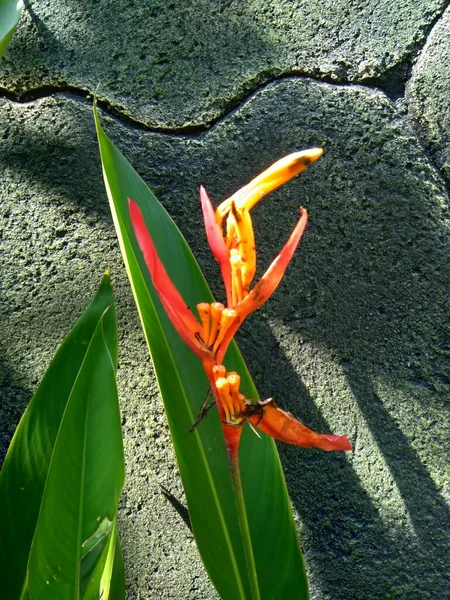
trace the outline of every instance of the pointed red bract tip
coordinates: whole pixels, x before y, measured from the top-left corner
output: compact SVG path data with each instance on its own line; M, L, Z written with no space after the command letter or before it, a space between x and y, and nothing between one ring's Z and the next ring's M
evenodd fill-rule
M160 259L151 237L148 231L139 206L132 199L128 198L128 202L131 221L137 240L153 282L154 287L167 314L177 332L190 349L203 359L204 352L196 344L196 335L201 333L202 327L187 306L181 295L173 283Z
M270 399L265 402L260 404L262 411L262 415L255 415L250 418L250 422L259 429L277 440L303 447L314 447L319 448L325 451L344 450L352 450L352 446L346 436L342 436L327 434L319 434L308 428L290 414L278 408L274 400Z
M231 306L231 277L230 254L223 237L221 229L217 223L215 217L215 212L205 188L201 185L200 190L200 197L205 227L207 238L210 248L219 264L226 292L228 306Z
M243 319L249 314L261 306L272 294L278 286L295 251L298 245L306 227L308 219L308 215L306 209L302 208L300 210L301 216L284 247L271 264L265 273L248 295L240 304L239 309L239 314Z
M258 309L261 305L265 303L278 286L305 230L308 219L308 215L306 209L302 208L300 210L301 216L286 244L280 253L274 260L262 278L258 281L250 292L235 308L237 317L228 330L225 336L217 355L219 361L222 361L229 343L233 338L241 324L250 313Z

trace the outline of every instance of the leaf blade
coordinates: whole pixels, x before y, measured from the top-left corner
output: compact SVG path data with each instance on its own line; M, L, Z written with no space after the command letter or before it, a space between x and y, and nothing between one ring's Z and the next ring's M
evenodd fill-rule
M32 544L43 513L43 506L56 454L63 455L72 451L73 435L61 437L70 398L74 399L74 391L80 378L80 372L87 358L91 375L98 365L89 358L89 349L94 338L99 336L100 325L102 336L102 361L106 361L109 377L110 394L105 397L112 401L112 411L108 402L110 417L116 424L113 445L120 446L121 458L114 481L116 488L121 488L123 477L123 453L115 382L115 372L117 361L117 332L114 306L109 276L105 275L96 296L59 348L35 394L21 420L7 454L0 476L0 576L6 597L19 598L27 576L27 564L33 570ZM58 547L58 541L51 537L51 526L46 530L42 527L37 539L54 548ZM68 478L61 468L53 482L55 497L65 489L60 483ZM62 508L56 498L49 521L61 518ZM92 479L96 467L91 465L84 469ZM95 490L99 483L94 481L90 488ZM75 553L79 559L81 549L75 548ZM45 597L49 597L47 587ZM113 504L117 508L117 499Z
M120 419L117 412L111 414L110 407L101 399L112 397L117 407L117 395L115 383L115 370L104 337L104 313L95 330L66 407L53 452L29 560L28 575L31 597L54 599L66 598L76 600L81 597L80 582L81 556L82 548L93 535L97 535L97 525L107 520L108 529L107 538L113 538L113 523L124 476L122 470L117 474L116 465L120 464L121 442ZM96 597L92 593L86 597Z
M204 399L208 384L200 363L181 340L168 319L155 292L142 255L134 237L128 211L128 197L138 203L159 255L176 287L180 290L187 305L193 307L199 302L212 301L212 297L196 262L176 226L138 175L105 134L95 113L96 125L106 189L121 249L163 399L189 508L192 526L203 562L217 590L225 598L251 598L222 432L217 415L203 420L192 435L187 432ZM241 461L243 484L262 598L285 597L308 598L306 576L279 459L273 441L264 435L259 441L250 430L245 430L241 445L241 456L249 455L252 461ZM228 370L235 369L241 374L243 387L252 393L256 393L237 347L232 343L225 360ZM275 546L287 549L274 557L271 544L272 539ZM255 464L271 473L263 477L254 469ZM273 522L281 518L282 539L277 541L281 528ZM274 520L273 503L277 512ZM262 540L265 549L259 549Z

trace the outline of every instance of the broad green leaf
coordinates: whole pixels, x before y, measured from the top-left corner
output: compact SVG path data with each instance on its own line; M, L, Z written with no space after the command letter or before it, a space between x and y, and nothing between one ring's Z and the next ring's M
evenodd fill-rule
M21 12L23 5L23 0L0 0L0 57L3 55L11 39L20 18Z
M117 330L115 312L109 276L105 275L95 298L66 338L56 354L17 428L0 474L0 580L5 598L88 599L100 598L101 581L107 591L113 568L111 562L115 552L117 506L124 479L124 459L115 375L117 362Z
M216 588L224 599L250 599L251 595L223 437L218 417L211 411L192 434L188 432L207 394L208 384L199 360L189 351L173 328L158 299L133 232L128 212L127 197L139 204L148 228L167 271L189 306L194 307L199 301L212 301L212 297L196 262L175 224L142 180L102 130L95 111L95 116L106 189L119 242L154 366L165 407L188 504L194 534L204 564ZM260 440L247 426L241 442L240 458L245 500L257 571L261 598L292 598L303 599L308 597L307 580L283 475L275 445L272 440L263 435ZM228 370L236 369L242 376L242 387L251 396L257 396L237 346L232 344L224 362Z

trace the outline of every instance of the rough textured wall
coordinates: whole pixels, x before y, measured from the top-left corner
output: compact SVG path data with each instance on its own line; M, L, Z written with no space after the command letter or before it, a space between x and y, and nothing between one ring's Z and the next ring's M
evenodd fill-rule
M204 599L217 597L205 574L185 518L184 499L162 407L119 252L103 186L89 95L97 89L104 127L176 220L213 285L217 272L205 244L198 202L198 185L203 183L217 203L283 154L306 147L323 145L326 155L301 176L263 201L254 212L261 268L279 251L303 203L311 214L308 230L284 281L270 303L244 325L238 339L262 397L272 397L316 430L350 434L356 452L347 456L281 446L280 453L306 557L313 600L384 599L424 600L450 597L450 416L450 287L448 198L450 98L449 9L436 0L306 2L281 0L109 1L27 1L22 21L0 65L0 230L1 276L0 451L2 457L22 413L58 344L88 303L105 268L111 268L119 315L119 380L128 476L119 514L130 599Z

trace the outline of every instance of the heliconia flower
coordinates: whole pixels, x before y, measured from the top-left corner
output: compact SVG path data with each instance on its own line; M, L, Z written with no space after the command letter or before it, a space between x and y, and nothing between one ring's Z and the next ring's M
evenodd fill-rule
M286 244L257 284L250 291L250 285L256 270L256 254L253 230L249 210L264 195L302 171L321 156L322 150L318 148L292 154L278 161L251 182L214 210L205 190L201 187L200 194L208 242L220 266L226 289L227 307L220 303L202 303L197 306L200 322L189 309L168 275L160 259L145 225L140 209L132 199L128 199L131 221L158 295L172 323L182 339L201 360L210 363L212 359L221 364L229 344L243 320L266 301L276 289L301 238L307 223L308 216L305 208L300 208L300 218ZM227 216L227 232L224 239L221 227L224 216Z
M306 227L308 217L306 209L300 207L300 218L286 244L262 277L250 291L250 286L256 271L256 250L252 223L249 211L262 197L302 171L321 156L323 152L320 148L294 153L281 159L221 204L215 211L203 186L199 190L208 243L220 266L225 287L228 307L236 311L236 317L226 334L222 349L226 349L228 344L245 318L264 303L275 290L280 282ZM224 353L220 352L217 356L218 363L222 361ZM223 221L226 217L226 234L222 231Z
M290 414L278 408L274 400L270 399L253 404L239 391L240 377L236 372L226 372L224 365L215 365L212 370L214 381L215 390L213 389L220 415L224 428L224 434L226 439L230 437L234 440L239 440L240 432L243 424L248 421L252 425L275 439L298 446L319 448L326 451L339 450L351 450L352 446L346 436L319 434L308 428ZM239 432L234 431L237 427Z
M242 320L253 310L266 300L278 284L305 228L307 217L305 209L301 209L302 216L284 248L273 262L263 277L235 308L227 308L218 302L197 304L198 319L191 311L171 280L157 252L138 206L132 199L128 199L131 222L158 296L173 325L185 343L201 360L212 389L222 423L228 454L233 461L236 457L243 424L247 422L276 439L299 446L312 446L326 450L351 450L351 445L345 436L319 434L309 429L290 414L278 408L273 398L253 405L239 390L240 378L236 372L228 372L220 363L228 345ZM215 256L221 256L224 264L228 250L217 223L208 217L207 221L211 226L209 235L214 238ZM208 215L213 208L204 203L204 213ZM202 411L192 430L206 413Z

